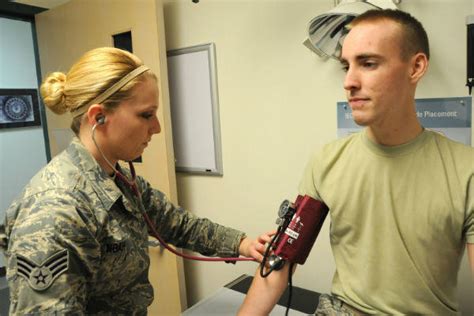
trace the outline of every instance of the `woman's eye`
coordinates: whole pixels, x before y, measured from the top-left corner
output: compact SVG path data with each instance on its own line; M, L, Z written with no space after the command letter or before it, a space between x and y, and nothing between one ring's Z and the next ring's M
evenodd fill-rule
M149 112L145 113L142 113L141 116L146 119L149 119L153 117L153 113L148 113Z

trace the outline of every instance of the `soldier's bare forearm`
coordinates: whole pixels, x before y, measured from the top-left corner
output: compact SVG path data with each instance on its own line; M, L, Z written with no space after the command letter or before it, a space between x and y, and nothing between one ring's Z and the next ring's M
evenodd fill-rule
M243 303L238 312L238 316L265 316L269 314L279 299L286 288L288 279L288 272L289 266L287 263L280 271L273 271L270 275L265 278L260 277L260 267L257 271L255 275L251 286Z

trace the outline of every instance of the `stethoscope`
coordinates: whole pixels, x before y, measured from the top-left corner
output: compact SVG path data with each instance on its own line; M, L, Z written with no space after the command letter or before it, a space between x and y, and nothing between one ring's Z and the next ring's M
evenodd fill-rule
M99 116L92 128L92 139L97 149L102 157L115 173L112 175L123 183L132 191L136 198L140 210L152 234L164 248L176 255L187 259L203 261L221 262L250 261L257 261L253 258L239 257L219 258L221 257L206 257L189 255L181 253L170 247L158 233L153 222L151 220L147 214L141 198L141 194L136 183L136 173L132 161L128 161L129 167L131 174L131 179L129 179L114 166L111 163L104 154L95 139L95 131L97 126L105 124L105 116Z

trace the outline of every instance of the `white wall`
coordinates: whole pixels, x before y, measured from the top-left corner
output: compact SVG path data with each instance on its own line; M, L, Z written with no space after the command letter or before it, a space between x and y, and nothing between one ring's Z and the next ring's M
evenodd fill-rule
M164 6L167 49L173 49L211 42L216 44L224 175L222 178L177 174L179 203L201 216L244 230L253 236L274 228L278 205L284 198L295 199L297 192L297 186L310 153L336 138L336 102L345 100L342 84L343 73L338 63L333 61L324 62L302 45L309 19L332 8L334 1L296 0L263 0L259 1L241 0L203 0L197 5L188 0L167 0ZM416 16L425 26L430 37L432 51L431 68L419 87L417 98L461 96L467 95L466 80L466 37L465 16L474 12L474 0L405 0L400 8ZM198 263L186 261L186 274L189 305L211 294L224 284L243 273L253 274L257 266L253 263L239 263L235 266L215 263ZM327 221L306 264L299 267L294 279L295 285L321 292L329 292L334 267L328 235ZM471 315L474 309L469 301L473 290L469 282L469 273L465 264L461 275L464 279L461 289L465 311Z

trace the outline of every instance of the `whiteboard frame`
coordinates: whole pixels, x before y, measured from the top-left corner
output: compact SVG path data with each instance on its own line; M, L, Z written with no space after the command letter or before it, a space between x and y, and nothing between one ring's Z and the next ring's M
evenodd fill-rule
M208 43L203 44L179 49L168 50L167 55L168 59L176 56L195 53L198 52L207 52L207 58L209 73L210 95L211 103L212 123L214 150L214 157L215 165L205 168L198 166L186 166L180 165L180 161L175 159L175 168L176 172L190 173L195 174L217 176L223 176L223 167L220 128L219 101L218 96L217 73L215 43ZM171 98L173 88L170 81L169 87L170 91L170 96L171 114L173 114L173 101ZM180 127L173 124L172 129L175 130ZM174 146L175 153L175 157L180 156L176 152L176 146ZM171 70L168 66L169 76L171 76ZM173 139L175 139L176 132L173 132ZM188 114L193 112L187 111Z

